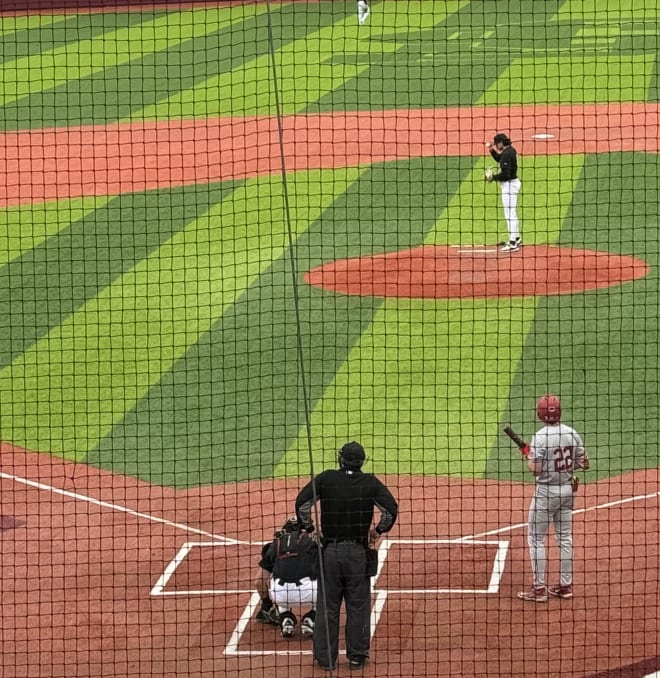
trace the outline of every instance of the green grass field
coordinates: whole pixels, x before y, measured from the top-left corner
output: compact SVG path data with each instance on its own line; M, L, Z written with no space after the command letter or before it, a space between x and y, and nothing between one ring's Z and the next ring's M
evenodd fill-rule
M484 156L438 156L289 173L285 197L281 174L226 182L20 205L0 209L0 347L1 439L31 450L55 454L163 485L180 487L310 473L310 457L297 349L298 328L302 339L315 471L334 462L336 448L347 440L359 439L370 453L369 471L526 480L517 454L499 432L508 420L528 436L535 430L534 402L545 390L561 394L567 420L582 432L594 461L591 479L658 465L659 165L657 153L562 154L558 143L556 155L521 157L520 214L526 243L549 243L635 255L652 267L645 279L598 291L540 298L421 300L344 296L310 287L301 280L305 271L327 261L430 244L451 244L500 239L504 228L498 194L479 181ZM373 3L368 25L358 26L354 2L272 3L271 18L281 110L285 114L427 108L619 102L658 102L660 11L655 0L385 1ZM268 36L268 5L0 18L0 115L4 132L188 118L273 115L278 111ZM295 306L285 210L287 197L293 221L299 309Z

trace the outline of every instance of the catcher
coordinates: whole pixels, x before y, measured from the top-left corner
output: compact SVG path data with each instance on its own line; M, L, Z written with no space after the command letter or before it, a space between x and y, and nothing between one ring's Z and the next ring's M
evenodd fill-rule
M257 589L262 597L262 605L257 614L257 621L279 625L282 636L287 638L293 636L297 623L297 618L292 608L309 608L300 621L301 636L312 637L314 630L318 572L318 546L307 531L302 530L295 515L288 518L280 530L276 532L274 540L263 547L260 565L262 572L256 583Z

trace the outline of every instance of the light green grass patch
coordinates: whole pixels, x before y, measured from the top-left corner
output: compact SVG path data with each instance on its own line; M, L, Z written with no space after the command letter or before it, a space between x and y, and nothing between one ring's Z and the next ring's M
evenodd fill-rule
M646 101L655 65L655 54L635 54L631 55L595 55L587 57L565 56L516 60L484 94L477 103L481 105L541 104L602 103L610 101Z
M104 207L112 198L105 196L93 196L81 198L67 199L0 209L0 265L4 265L19 257L25 252L35 248L49 237L54 235L98 209Z
M10 16L0 17L0 33L4 40L8 40L11 33L47 26L65 19L65 16L54 14L30 14L21 16Z
M616 23L622 20L637 19L656 19L660 14L660 7L655 0L568 0L561 5L556 16L558 20L564 21L571 20L579 20Z

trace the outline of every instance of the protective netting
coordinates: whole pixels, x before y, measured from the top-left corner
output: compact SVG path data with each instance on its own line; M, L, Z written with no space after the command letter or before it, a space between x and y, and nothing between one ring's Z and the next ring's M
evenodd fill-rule
M660 676L658 473L659 399L658 302L660 4L655 0L384 0L151 3L68 0L0 0L0 440L1 622L0 675L10 678L273 676L345 675L354 668L369 676ZM366 575L367 542L379 551L372 576ZM292 565L309 568L286 582Z

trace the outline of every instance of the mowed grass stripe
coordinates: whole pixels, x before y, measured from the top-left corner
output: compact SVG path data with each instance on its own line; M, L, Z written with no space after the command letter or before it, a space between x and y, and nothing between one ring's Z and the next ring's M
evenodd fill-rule
M279 178L251 180L210 209L98 295L0 373L0 388L5 394L1 438L32 450L45 450L79 460L102 439L125 414L200 337L273 260L283 255L287 243L282 186ZM309 185L321 185L320 172L291 178L289 200L293 228L300 234L323 211L333 196L309 193ZM358 170L345 170L348 179ZM294 190L299 180L301 191Z
M393 53L402 45L390 38L398 32L406 32L391 25L384 25L380 32L381 41L369 39L371 35L378 35L380 20L386 24L391 15L381 13L375 9L371 18L372 26L358 26L354 11L334 24L313 32L278 49L275 56L275 69L277 73L280 102L284 113L289 114L304 111L312 103L369 69L369 54ZM265 53L228 72L219 74L141 111L138 117L146 119L178 117L256 115L274 115L277 111L272 81L273 67L269 54ZM408 2L409 16L415 18L419 28L429 28L442 21L462 2ZM332 57L339 52L343 55L361 55L367 58L350 63L332 63Z
M315 235L322 247L320 259L309 263L310 268L334 259L355 258L376 253L406 250L423 242L446 207L444 201L459 190L460 183L472 170L472 158L444 157L414 158L372 166L360 183L359 193L350 196L345 208L328 215L328 224L337 224L327 237L325 230ZM330 354L343 361L336 363L331 377L318 384L316 366L309 375L309 382L314 385L311 405L314 412L312 425L314 461L321 466L335 463L335 452L345 435L356 437L363 433L359 428L362 391L369 397L373 388L369 380L382 378L382 368L365 361L363 366L358 365L360 335L366 332L367 342L373 331L373 318L382 306L408 302L369 297L349 296L353 309L348 319L332 311L335 305L345 305L344 295L302 287L301 296L310 295L313 301L320 293L322 301L310 302L328 309L324 314L323 322L312 325L311 332L318 333L318 339L309 342L307 359L312 366L320 365ZM274 475L307 475L310 471L306 431L300 430L295 437L287 439ZM356 412L356 427L347 432L342 425L346 415L337 413ZM345 381L353 379L355 390L345 386ZM339 370L343 372L338 387L336 383ZM399 191L401 185L407 185L411 190ZM347 365L358 372L346 373ZM433 200L423 198L432 195Z
M61 21L65 18L63 15L51 14L29 14L21 16L12 16L0 17L0 35L5 43L3 46L3 53L10 35L20 32L37 28L42 28Z
M242 20L243 13L226 9L206 9L177 12L168 12L161 16L134 26L121 27L91 39L78 40L35 55L4 63L0 67L0 105L6 105L21 97L47 89L52 89L70 80L83 78L120 64L139 59L143 55L168 48L173 45L194 39Z
M16 19L27 19L25 27L7 35L0 35L2 42L2 50L0 54L0 63L11 63L20 59L38 55L68 44L72 44L85 39L92 39L120 26L132 25L145 21L155 15L151 13L132 13L128 16L114 14L92 13L57 15L33 14Z
M344 177L345 169L323 174L323 185L306 189L335 197L331 205L295 242L299 280L297 305L293 295L288 252L261 274L212 328L99 445L86 460L118 473L134 474L153 482L185 486L271 477L275 465L298 435L305 419L297 360L297 322L300 318L304 352L311 368L308 384L312 403L319 399L381 302L377 299L330 294L302 283L304 272L326 260L418 242L435 220L435 207L406 193L396 195L398 162L385 166L361 167L349 184ZM401 162L408 179L428 195L437 187L432 158ZM140 459L141 435L147 426L150 432L149 465ZM370 223L371 228L358 231L358 223ZM192 450L183 458L180 449ZM460 161L449 159L452 169Z
M387 473L414 473L483 476L488 455L498 433L501 416L509 403L510 389L535 312L537 298L476 300L387 300L360 341L313 413L312 423L317 459L322 464L322 449L358 436L371 452L372 470ZM583 156L525 157L525 208L521 212L526 241L555 242L573 197L573 190L582 170ZM484 193L483 171L486 161L480 159L425 239L425 244L482 243L486 227L502 219L497 187L489 186L490 193ZM299 439L276 470L278 476L306 466L304 440ZM502 234L490 230L488 242L495 242Z
M523 59L515 61L485 93L478 103L482 105L533 104L603 103L610 101L646 101L655 66L656 54L613 55L590 57L564 56L539 59ZM507 83L506 89L501 86L503 81Z
M270 477L287 448L298 437L303 421L303 405L298 372L296 345L296 318L302 318L302 339L312 372L308 381L312 403L320 399L364 327L368 326L381 300L329 294L300 282L297 310L291 292L290 266L285 256L274 262L198 344L176 366L99 445L87 459L115 472L134 474L154 482L184 486ZM297 266L300 277L310 268L334 258L409 246L420 241L437 218L433 201L420 201L418 194L396 194L402 175L422 194L431 195L447 174L454 177L464 158L417 158L394 163L360 168L360 175L347 187L342 179L343 169L336 180L326 173L322 193L336 196L333 203L296 243ZM148 425L152 450L148 466L139 461L140 435ZM185 447L193 452L185 459L177 452ZM359 230L358 224L368 223L370 228ZM221 408L222 418L211 414Z
M236 67L261 49L265 43L267 31L267 21L264 15L266 4L233 7L231 17L244 17L241 23L223 23L223 28L182 42L171 41L166 49L136 55L132 60L114 65L79 79L71 79L51 89L35 92L0 108L1 122L6 130L33 127L52 127L108 123L128 117L130 113L169 96L173 92L206 78L208 74ZM240 38L244 35L254 36L247 45Z
M11 363L101 291L133 267L136 262L146 257L208 207L209 201L219 201L224 193L232 187L232 183L216 188L198 190L196 186L122 195L113 198L103 197L52 204L43 218L47 220L46 229L30 227L28 208L10 211L13 215L22 219L20 225L14 223L9 229L12 260L6 264L0 277L0 369ZM35 207L35 216L39 224L41 208ZM80 202L85 209L76 208Z
M73 223L85 218L89 214L105 206L111 198L110 196L93 196L89 197L50 201L33 205L23 205L15 207L0 209L0 267L18 258L26 252L35 249L48 238L68 227Z
M660 17L660 8L655 0L567 0L561 4L557 14L557 19L561 21L574 20L584 20L590 22L607 22L615 24L621 20L632 19L646 19L653 20Z

